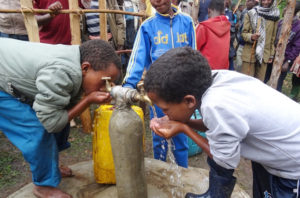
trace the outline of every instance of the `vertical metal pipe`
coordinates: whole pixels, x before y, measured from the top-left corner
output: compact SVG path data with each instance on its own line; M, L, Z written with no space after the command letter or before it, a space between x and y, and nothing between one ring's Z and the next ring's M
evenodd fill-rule
M135 111L133 111L131 107L131 100L137 90L119 87L112 87L111 95L116 99L116 105L110 120L109 128L110 138L112 149L115 168L116 182L117 184L118 198L147 198L147 188L145 176L143 144L143 125L142 121Z

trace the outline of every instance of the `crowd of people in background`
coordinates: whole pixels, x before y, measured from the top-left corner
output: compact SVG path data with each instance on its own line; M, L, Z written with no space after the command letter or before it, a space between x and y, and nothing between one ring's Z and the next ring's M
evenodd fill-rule
M256 78L265 83L269 81L274 61L276 45L279 41L283 24L276 0L248 0L238 5L232 4L230 0L199 0L198 20L194 20L191 16L195 1L189 0L172 0L172 7L171 0L149 0L145 3L151 6L149 17L142 24L135 16L116 14L107 14L107 38L114 50L133 49L131 54L122 54L121 56L124 79L123 86L135 88L142 77L144 70L148 70L151 64L166 52L173 48L188 46L199 51L207 60L212 70L219 69L236 71ZM35 14L39 28L40 43L71 45L70 20L68 14L58 14L58 10L69 9L68 0L33 0L34 8L53 10L52 14ZM300 85L300 22L299 16L300 2L297 0L291 29L277 86L277 91L282 91L283 83L288 73L292 71L292 88L289 96L294 100L299 99ZM28 41L22 14L7 14L0 13L0 37L10 38ZM99 13L89 13L82 16L82 22L83 41L101 39ZM177 164L183 167L188 167L188 148L186 135L182 133L174 137L172 142L175 146L173 151ZM111 10L120 10L138 12L138 2L134 0L106 0L107 8ZM165 139L153 133L153 140L154 158L165 161L167 150L168 146ZM0 9L17 9L21 8L19 0L0 0ZM83 9L87 8L98 9L99 0L78 0L79 6ZM55 139L67 139L69 131L68 123L62 130L63 137L56 134ZM164 112L155 105L156 111L159 117L164 117ZM64 141L65 145L64 149L69 147L68 143ZM150 108L151 119L154 114Z
M192 15L194 4L198 3L198 20L194 21L197 37L197 48L209 61L213 68L234 70L257 78L266 83L268 83L271 74L275 53L276 46L278 42L282 24L282 18L279 23L280 15L276 0L247 0L237 5L228 0L224 0L224 6L222 10L218 9L218 15L209 7L212 0L202 0L198 1L184 0L172 0L173 5L178 6L178 10L189 15ZM68 0L33 0L34 8L54 10L54 14L35 15L39 26L40 40L43 43L71 45L70 22L68 14L55 14L55 11L62 9L68 9ZM140 24L138 18L130 15L112 14L107 14L108 21L107 38L116 50L128 49L132 49L135 38ZM288 42L284 62L282 66L282 72L278 81L277 91L281 91L284 80L298 55L299 55L300 47L299 15L297 15L299 8L299 2L297 2L292 28ZM26 29L23 20L22 14L6 14L0 13L0 37L9 37L24 40L28 40ZM82 18L82 25L83 41L94 39L100 39L99 13L87 13ZM108 9L138 12L138 1L134 0L107 0L107 5ZM20 2L16 0L10 1L4 0L0 0L0 9L17 9L21 7ZM97 9L99 4L98 0L79 0L79 5L82 9L86 8ZM291 92L291 97L296 99L299 92L299 80L296 74L292 76L293 88ZM123 71L125 71L129 62L130 54L122 54ZM147 15L152 15L156 12L154 8L150 6L147 10L152 10ZM217 45L222 52L217 53L213 53ZM151 5L150 0L145 3ZM226 24L230 21L230 27ZM225 61L224 57L229 57ZM225 16L227 20L222 19ZM229 37L229 46L227 45ZM284 17L284 9L282 15Z

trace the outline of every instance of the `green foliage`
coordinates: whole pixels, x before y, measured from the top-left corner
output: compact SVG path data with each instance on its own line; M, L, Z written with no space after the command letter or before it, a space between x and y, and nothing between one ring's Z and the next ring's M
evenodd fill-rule
M281 19L283 17L282 14L283 16L283 11L287 4L287 0L281 0L280 2L280 0L276 3L280 3L278 5L278 7L280 11L280 15Z

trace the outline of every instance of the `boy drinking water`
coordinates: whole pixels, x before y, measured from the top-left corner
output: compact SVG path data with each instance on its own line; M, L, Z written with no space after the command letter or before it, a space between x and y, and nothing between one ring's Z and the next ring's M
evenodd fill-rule
M61 180L61 176L71 176L72 174L70 169L66 171L66 174L62 175L58 163L58 151L64 150L70 146L67 141L69 133L69 121L84 111L90 104L95 103L99 104L111 101L109 93L102 92L101 90L105 89L105 83L101 77L111 77L114 82L119 76L121 64L119 59L112 48L107 42L100 40L94 40L86 42L79 46L54 45L26 42L9 39L0 39L0 129L15 146L22 151L24 158L30 165L34 186L34 195L41 198L54 197L67 198L72 197L57 188ZM82 92L87 96L79 101Z
M173 48L180 47L189 46L196 49L195 38L195 31L191 17L177 11L176 7L171 5L171 0L150 0L151 4L155 8L157 12L154 16L147 19L141 26L137 34L132 52L127 69L126 75L124 79L123 86L126 87L136 88L137 84L141 79L144 69L148 70L151 63L155 62L155 60L167 51ZM180 134L172 138L175 148L173 151L175 159L177 164L183 167L188 167L188 145L187 138L184 134ZM163 138L153 133L153 144L154 158L159 160L166 161L167 147L168 149L167 141ZM155 109L158 117L163 117L164 115L160 109L155 105ZM150 113L150 117L153 118L153 113L151 108Z
M186 198L229 198L235 185L236 179L233 175L234 169L238 166L241 156L259 164L259 168L253 169L253 174L265 176L264 183L258 182L259 176L253 178L255 184L260 185L253 190L261 189L261 191L252 193L257 197L262 197L267 193L276 198L289 197L295 198L299 193L300 165L300 105L255 78L232 71L222 70L211 70L205 58L198 52L187 47L173 49L164 54L153 63L145 78L145 90L152 101L159 106L166 115L162 118L153 119L150 124L151 129L160 136L168 138L183 132L194 140L208 155L208 162L210 166L209 181L209 190L204 194L187 193ZM200 109L203 120L189 120L195 109ZM206 131L207 141L198 134L193 129Z

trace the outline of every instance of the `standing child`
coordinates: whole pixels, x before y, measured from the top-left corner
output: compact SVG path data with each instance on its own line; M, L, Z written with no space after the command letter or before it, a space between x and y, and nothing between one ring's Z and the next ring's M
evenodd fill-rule
M124 87L136 88L137 84L141 79L144 69L148 70L151 63L155 62L156 59L169 50L177 47L190 46L196 49L195 38L195 31L192 19L191 17L185 14L178 12L174 6L171 6L171 0L151 0L151 4L157 11L155 15L147 19L141 26L136 37L132 54L129 61L126 75L124 79ZM183 167L188 167L188 148L187 137L183 134L179 135L174 137L173 141L175 148L173 152L176 160L177 164ZM153 133L153 140L154 158L165 161L168 146L166 140ZM155 107L158 117L163 117L164 115L161 110L156 105ZM153 113L151 110L150 114L151 118L153 118Z
M243 73L257 78L264 82L266 72L267 64L272 62L274 57L275 51L275 45L274 45L278 22L280 13L278 8L276 6L276 0L261 0L260 5L250 10L245 14L243 30L242 31L242 37L245 43L242 55L242 59L243 61L241 71Z
M255 0L246 0L246 8L242 11L240 16L239 18L238 25L237 38L238 46L236 52L236 59L235 70L240 72L241 71L242 63L242 54L245 43L245 42L241 36L242 31L244 23L244 18L245 14L255 6Z
M234 169L238 166L241 156L259 164L253 171L254 175L253 179L258 188L253 189L254 198L263 197L268 194L275 198L295 198L299 195L300 163L300 105L279 92L256 79L236 72L224 70L210 70L208 63L202 55L196 51L185 47L170 50L153 63L145 78L145 89L150 99L162 109L166 117L152 120L150 126L154 132L164 137L169 138L183 131L207 152L210 167L209 180L209 190L204 194L200 195L188 193L185 198L229 198L233 190L236 180L233 176ZM203 120L189 120L195 109L200 109ZM191 129L206 131L207 141Z
M199 23L196 30L197 40L197 48L201 53L202 55L206 57L212 69L229 69L229 58L228 60L229 55L230 43L230 30L231 24L228 20L224 13L224 0L211 0L208 9L208 13L209 19L205 21ZM216 47L218 47L218 53L216 53Z
M84 111L90 104L95 103L99 104L110 101L109 93L100 92L105 87L105 83L101 77L111 77L114 82L119 76L121 64L119 59L112 48L107 42L99 40L88 41L79 46L53 45L27 42L10 39L0 39L0 129L15 146L22 151L24 158L30 165L34 186L34 195L41 198L52 197L60 197L67 198L72 197L57 188L61 180L61 175L58 163L58 151L64 150L70 146L67 141L69 133L69 121ZM79 101L82 92L87 96ZM67 173L65 176L71 176L70 168Z

